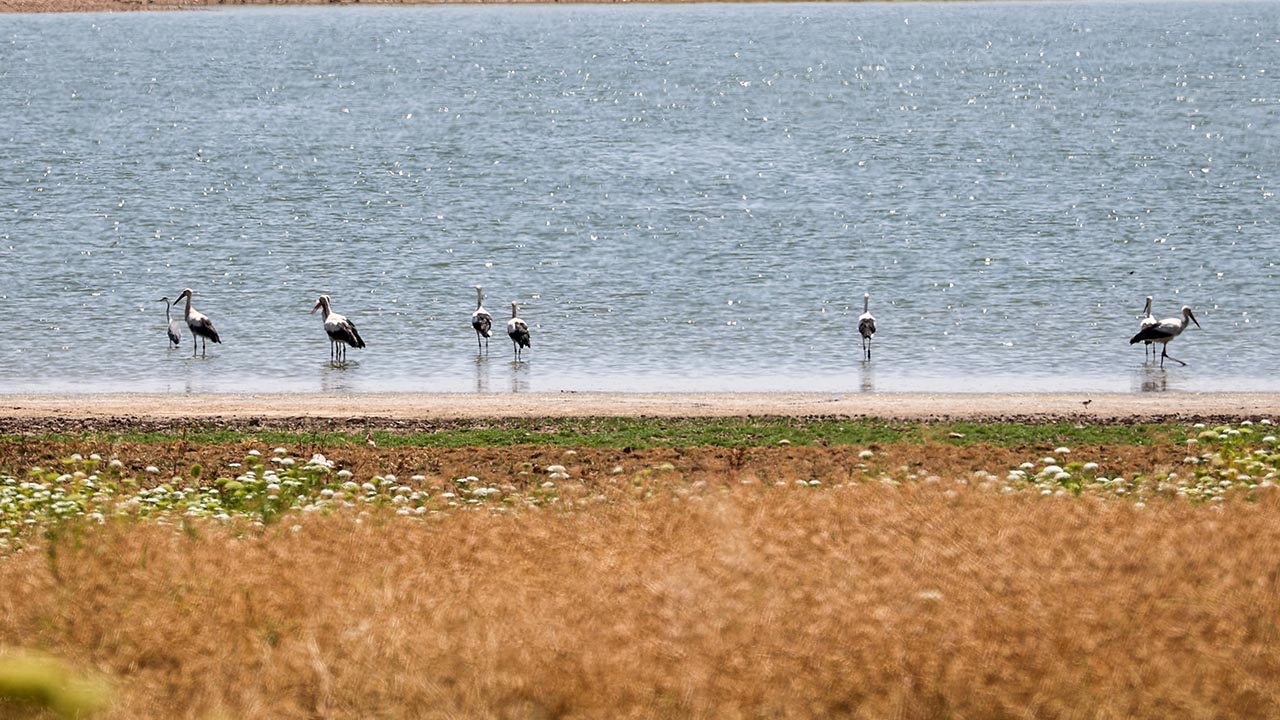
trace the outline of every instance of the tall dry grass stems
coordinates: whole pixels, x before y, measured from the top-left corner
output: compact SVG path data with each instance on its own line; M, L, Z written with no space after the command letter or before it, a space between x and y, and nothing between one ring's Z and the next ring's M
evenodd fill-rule
M109 718L759 718L1151 718L1274 717L1280 714L1279 499L1212 507L1170 501L1139 508L1124 502L1014 495L935 483L892 487L871 484L852 488L711 487L566 511L458 512L423 523L386 514L311 516L248 532L203 522L185 532L152 523L111 523L85 529L0 560L0 645L41 648L110 674L117 690Z

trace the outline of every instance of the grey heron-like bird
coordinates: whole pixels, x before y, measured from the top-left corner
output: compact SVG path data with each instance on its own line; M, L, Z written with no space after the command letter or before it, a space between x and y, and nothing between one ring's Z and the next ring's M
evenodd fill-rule
M173 303L175 306L185 298L186 300L184 315L185 321L193 336L193 357L195 353L195 345L198 338L201 342L201 354L204 355L207 348L207 341L212 341L220 345L220 338L210 319L205 315L194 309L192 305L193 290L186 288Z
M871 360L871 343L876 331L876 320L869 310L869 293L864 293L864 312L859 316L858 331L862 339L865 360Z
M175 349L180 345L181 333L181 325L177 320L172 318L170 301L168 297L162 297L159 301L165 304L166 310L166 327L169 344L169 349Z
M366 346L353 323L344 316L332 311L330 295L320 295L310 314L314 314L318 310L323 310L323 327L331 342L331 364L345 363L345 352L346 346L365 348Z
M1190 306L1182 306L1180 317L1165 319L1152 326L1142 329L1129 340L1130 344L1146 341L1163 344L1160 366L1162 367L1165 357L1185 366L1187 363L1167 355L1167 344L1182 333L1190 322L1194 322L1199 328L1199 324Z
M483 306L483 293L482 286L476 285L475 289L477 293L477 306L471 317L471 324L477 335L478 352L484 351L487 352L488 346L488 340L491 336L492 318L490 314ZM481 349L481 338L485 340Z
M1149 328L1159 325L1160 321L1153 316L1152 311L1152 297L1147 295L1146 299L1143 314L1139 316L1140 322L1140 332ZM1152 346L1152 341L1148 340L1144 342L1144 359L1149 355L1154 360L1154 349Z
M507 325L507 333L513 342L515 352L516 360L520 361L521 351L521 347L531 347L530 335L528 326L525 321L517 317L518 309L517 303L514 300L511 304L512 310L512 316Z

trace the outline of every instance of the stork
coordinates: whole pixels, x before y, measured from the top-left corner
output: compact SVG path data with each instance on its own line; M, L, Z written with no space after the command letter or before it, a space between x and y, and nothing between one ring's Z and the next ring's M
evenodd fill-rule
M520 359L521 351L521 347L531 347L529 328L525 322L517 316L518 309L517 304L514 300L511 304L512 310L512 316L507 325L507 333L513 342L514 349L517 363Z
M1152 314L1152 297L1147 295L1143 313L1139 316L1140 322L1140 332L1149 328L1159 325L1160 321L1155 318ZM1150 350L1151 359L1154 359L1154 348L1151 347L1152 342L1149 340L1144 341L1144 360Z
M1190 321L1200 327L1190 307L1183 305L1180 317L1165 319L1151 326L1143 328L1134 336L1129 341L1131 345L1141 341L1149 341L1155 343L1160 343L1164 346L1161 355L1161 368L1166 357L1185 366L1187 363L1167 355L1167 343L1181 334Z
M471 324L477 335L478 352L481 352L481 338L484 338L483 351L487 352L488 344L488 340L491 336L492 318L490 314L483 306L483 293L482 286L476 285L475 289L477 292L477 306L471 317Z
M193 290L186 288L173 303L174 307L185 298L186 300L184 315L185 320L193 336L193 358L195 354L195 346L197 339L201 339L201 355L203 356L207 348L207 340L220 344L220 338L210 319L192 307Z
M323 327L331 342L331 364L345 363L345 350L347 345L358 348L365 348L366 346L353 323L344 316L332 311L330 295L320 295L317 303L309 314L313 314L318 310L323 309Z
M871 343L876 331L876 320L869 310L869 293L864 293L864 312L859 316L858 331L862 339L865 360L871 360Z
M168 297L162 297L159 301L165 304L166 310L166 328L169 341L169 349L175 349L180 345L181 333L181 326L176 319L171 318L171 305Z

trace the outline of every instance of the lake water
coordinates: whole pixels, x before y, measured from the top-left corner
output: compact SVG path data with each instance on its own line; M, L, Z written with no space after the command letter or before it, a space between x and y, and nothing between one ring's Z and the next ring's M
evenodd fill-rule
M0 391L347 391L808 390L839 392L931 390L1280 390L1277 176L1280 171L1280 2L1122 2L1118 3L786 4L655 6L496 6L243 9L198 12L0 16ZM1153 369L1129 340L1147 294L1163 318L1190 304L1201 321L1169 346L1189 366ZM162 297L189 287L224 339L203 358L166 347ZM520 365L500 329L482 359L468 322L479 283L499 329L517 300L534 344ZM357 324L369 347L334 369L318 315L307 315L321 292ZM880 325L872 363L863 363L855 327L867 291Z

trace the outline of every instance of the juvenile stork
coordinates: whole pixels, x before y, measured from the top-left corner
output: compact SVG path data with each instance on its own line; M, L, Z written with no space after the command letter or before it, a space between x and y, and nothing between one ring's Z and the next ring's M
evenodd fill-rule
M1129 341L1131 345L1141 341L1147 341L1163 344L1160 367L1162 367L1165 357L1185 366L1187 363L1167 355L1167 343L1181 334L1190 321L1200 327L1190 307L1183 305L1180 317L1164 319L1156 324L1142 329L1134 336Z
M174 307L185 298L186 300L184 315L187 325L193 336L193 358L196 350L195 345L198 338L201 342L201 355L203 356L207 348L207 340L220 344L220 338L210 319L192 307L193 290L186 288L173 303Z
M521 358L521 347L531 347L529 328L525 322L517 316L518 309L517 304L514 300L511 304L512 310L512 316L507 325L507 333L513 342L514 349L517 363Z
M1142 316L1138 316L1140 320L1140 332L1149 328L1159 325L1160 321L1155 318L1152 313L1152 296L1147 296ZM1154 349L1152 346L1152 341L1148 340L1144 342L1144 361L1148 354L1154 359Z
M483 295L482 286L476 285L475 289L477 292L477 308L473 313L471 319L471 324L477 335L478 352L487 352L488 346L488 340L491 336L492 318L490 314L483 306ZM485 340L481 349L481 338Z
M862 339L865 360L871 360L871 346L872 340L876 332L876 320L869 310L869 293L864 293L864 312L859 316L858 331Z
M331 364L338 364L345 363L345 350L347 345L358 348L365 348L366 346L353 323L344 316L332 311L330 295L320 295L317 303L309 314L313 314L318 310L323 309L323 327L331 342Z
M168 297L162 297L159 301L165 304L166 310L166 328L169 341L169 349L175 349L180 345L181 333L181 326L178 321L171 317L171 305Z

